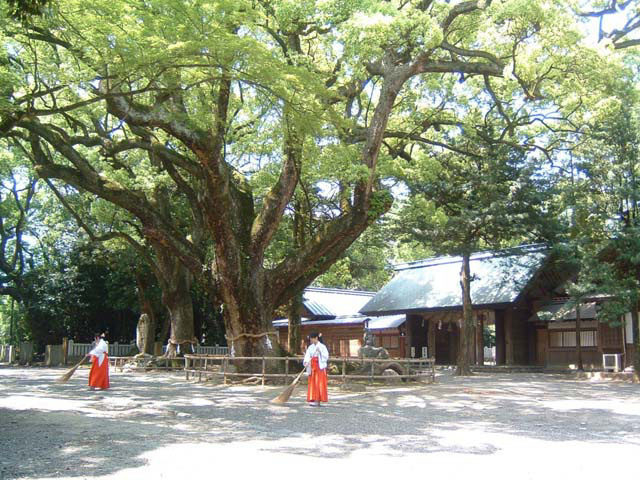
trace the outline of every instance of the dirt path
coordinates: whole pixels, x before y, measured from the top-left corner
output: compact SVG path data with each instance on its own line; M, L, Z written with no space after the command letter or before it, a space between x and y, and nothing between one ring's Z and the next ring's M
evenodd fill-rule
M112 374L113 388L105 392L87 391L87 370L80 370L68 384L58 385L52 381L64 371L59 369L0 368L0 479L29 478L155 479L191 476L277 479L300 476L313 469L342 478L347 470L362 475L427 478L434 474L451 478L473 477L497 479L612 478L640 474L640 387L633 384L575 381L562 376L523 374L478 375L467 379L442 376L435 385L387 388L352 394L330 389L330 405L317 409L304 405L304 389L299 389L288 406L273 406L267 402L279 392L278 388L210 386L185 382L183 374Z

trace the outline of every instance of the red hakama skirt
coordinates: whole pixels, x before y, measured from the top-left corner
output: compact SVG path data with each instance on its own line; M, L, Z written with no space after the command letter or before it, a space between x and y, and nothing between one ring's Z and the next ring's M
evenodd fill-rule
M92 363L89 375L89 387L97 388L102 389L108 389L110 385L109 382L109 363L107 354L105 352L103 360L102 365L99 365L98 360L98 356L92 355L91 360Z
M328 392L327 388L328 384L327 369L319 369L319 361L317 357L313 357L311 360L311 374L308 383L307 402L328 402Z

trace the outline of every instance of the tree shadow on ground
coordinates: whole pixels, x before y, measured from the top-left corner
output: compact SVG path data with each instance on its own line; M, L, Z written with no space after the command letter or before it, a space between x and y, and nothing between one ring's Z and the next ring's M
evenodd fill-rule
M502 447L484 436L493 434L522 436L530 439L557 442L571 441L640 444L640 430L631 419L640 419L639 389L636 385L594 383L571 381L561 376L526 374L479 375L468 378L444 377L439 384L424 386L400 386L355 393L332 391L329 405L318 408L306 406L303 387L297 390L288 405L278 406L268 403L282 389L245 386L214 386L185 382L181 374L117 374L112 376L113 389L103 392L86 390L86 370L64 385L52 383L62 370L28 369L0 369L0 430L6 433L0 437L0 478L108 475L125 469L143 466L148 452L183 442L217 444L253 441L261 451L329 458L344 458L366 449L389 457L443 452L490 456ZM459 440L454 435L460 431L477 433L472 441Z

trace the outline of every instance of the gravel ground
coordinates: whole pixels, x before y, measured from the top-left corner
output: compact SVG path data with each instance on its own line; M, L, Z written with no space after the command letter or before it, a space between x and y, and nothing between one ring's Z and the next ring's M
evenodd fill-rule
M111 479L165 479L195 475L210 477L224 475L239 478L279 479L310 474L352 476L422 478L437 474L451 479L469 477L498 479L613 478L640 474L640 386L626 383L577 381L561 375L525 374L484 374L464 379L442 374L435 385L368 388L366 392L346 392L330 387L330 404L316 409L304 403L305 388L299 388L287 406L276 406L268 403L282 388L210 385L185 382L182 373L112 373L112 388L104 392L87 390L87 370L81 370L65 385L53 383L64 369L0 368L0 479L28 478Z

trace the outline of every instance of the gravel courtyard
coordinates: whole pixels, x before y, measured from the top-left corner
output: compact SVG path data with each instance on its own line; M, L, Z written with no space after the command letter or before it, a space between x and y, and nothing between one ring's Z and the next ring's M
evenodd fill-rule
M274 387L209 385L186 382L182 373L112 373L112 389L105 392L87 390L87 370L81 370L65 385L54 384L63 369L0 368L0 479L29 478L158 479L231 476L235 478L284 479L310 475L346 477L365 475L374 478L428 478L434 474L448 478L476 477L496 479L623 478L640 473L640 386L626 383L577 381L561 375L523 374L485 374L463 379L442 374L434 385L367 388L367 392L345 392L330 387L330 404L317 409L304 404L304 387L298 389L286 407L267 403L281 390Z

